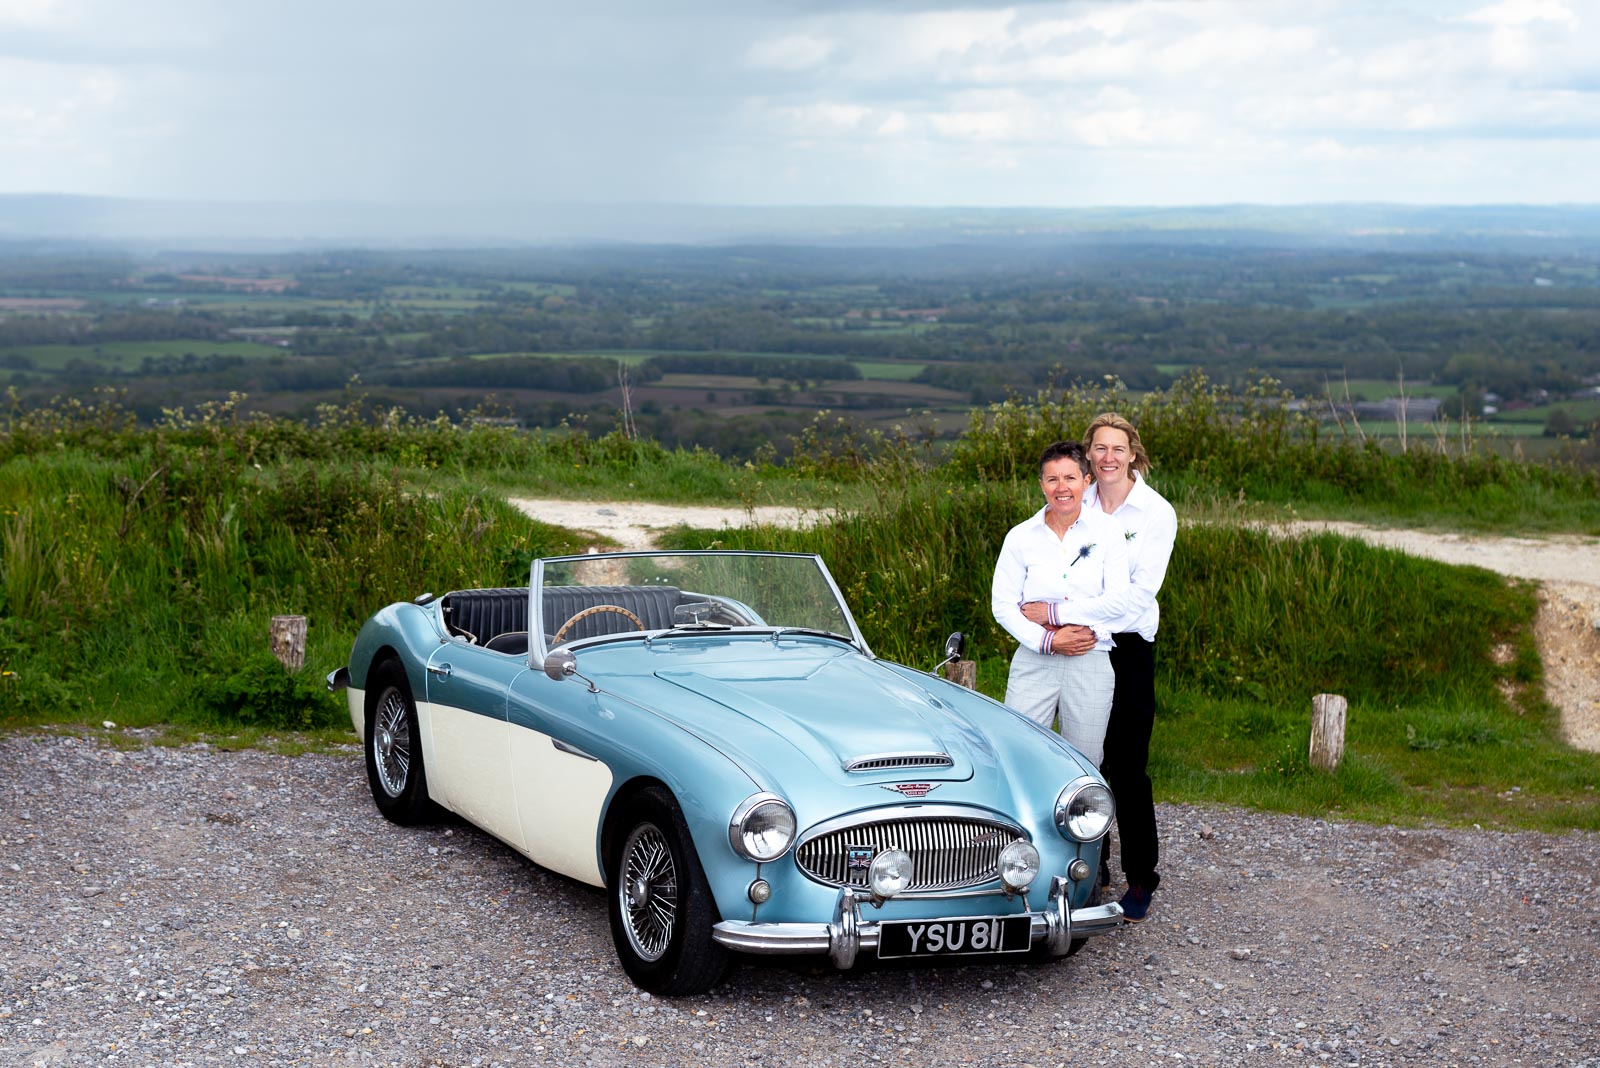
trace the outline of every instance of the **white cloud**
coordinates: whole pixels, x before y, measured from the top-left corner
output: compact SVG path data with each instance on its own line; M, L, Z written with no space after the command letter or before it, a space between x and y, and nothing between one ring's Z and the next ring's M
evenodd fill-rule
M752 67L781 71L798 72L823 65L835 50L835 43L823 37L807 34L798 34L760 40L754 43L746 53L746 63Z
M1564 0L1502 0L1497 3L1470 13L1463 18L1467 21L1505 27L1522 27L1541 22L1550 22L1574 28L1580 21L1572 6Z
M1332 138L1319 138L1307 144L1299 152L1305 158L1318 161L1334 161L1367 160L1373 159L1377 154L1370 148L1362 146L1352 146Z
M58 0L0 0L0 25L8 24L26 26L46 25L61 15L64 5Z
M889 113L878 123L876 132L883 136L890 137L905 133L908 129L910 124L904 112L896 110Z

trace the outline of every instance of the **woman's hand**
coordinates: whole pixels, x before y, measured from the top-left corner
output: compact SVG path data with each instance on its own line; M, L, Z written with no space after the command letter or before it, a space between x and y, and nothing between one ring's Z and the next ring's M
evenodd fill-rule
M1021 608L1024 615L1029 621L1042 625L1050 625L1049 603L1041 601L1033 601L1022 603Z
M1051 649L1054 654L1072 656L1086 654L1097 646L1097 638L1091 628L1079 625L1065 625L1052 634Z

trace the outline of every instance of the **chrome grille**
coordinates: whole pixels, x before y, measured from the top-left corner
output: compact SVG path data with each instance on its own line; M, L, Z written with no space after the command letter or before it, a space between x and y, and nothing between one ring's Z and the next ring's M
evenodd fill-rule
M998 878L998 859L1002 850L1013 841L1026 837L1019 828L998 820L977 817L943 816L935 817L915 816L827 828L797 845L796 862L806 875L829 886L867 886L867 872L863 866L852 872L849 868L850 850L870 850L872 856L891 847L905 850L913 859L914 878L909 890L950 890L982 885Z
M844 765L846 772L858 772L923 768L945 768L953 766L953 760L948 754L940 752L924 753L886 754L862 757L851 760Z

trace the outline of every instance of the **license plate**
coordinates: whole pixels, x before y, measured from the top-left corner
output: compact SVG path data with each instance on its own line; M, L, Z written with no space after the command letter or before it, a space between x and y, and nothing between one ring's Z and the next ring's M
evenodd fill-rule
M878 958L917 957L1024 952L1030 948L1032 920L1029 916L891 921L882 921L879 926Z

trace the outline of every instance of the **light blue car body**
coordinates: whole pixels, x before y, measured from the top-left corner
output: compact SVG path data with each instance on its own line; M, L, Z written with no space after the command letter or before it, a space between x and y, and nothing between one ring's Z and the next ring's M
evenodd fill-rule
M587 857L546 864L592 885L605 885L621 802L647 784L663 784L681 811L720 916L759 934L770 926L840 923L840 889L802 873L793 851L762 865L737 852L729 836L733 814L752 794L774 794L792 807L801 841L812 828L836 819L918 811L967 814L1014 823L1038 850L1040 875L1024 895L901 897L859 903L862 919L880 920L1047 913L1053 889L1068 913L1093 907L1096 885L1102 841L1076 842L1056 824L1057 801L1069 783L1104 782L1087 760L1064 741L997 702L937 676L872 656L851 619L849 636L745 630L613 635L570 645L577 676L546 673L540 627L527 654L497 653L455 632L441 612L442 599L384 607L358 632L347 670L350 715L358 733L370 731L369 678L380 663L398 661L423 716L430 796L544 864L537 839L541 811L570 813L552 777L515 766L522 739L549 736L555 757L540 744L527 749L539 762L610 778L602 796L596 795ZM949 754L950 767L848 772L845 764L864 755L932 752ZM729 947L760 952L815 951L815 944L766 944L729 935ZM1121 922L1115 905L1099 907L1092 927L1070 932L1075 939ZM503 772L508 808L498 813L488 783ZM448 781L447 767L473 768L471 783ZM771 890L758 906L750 888L760 878ZM442 752L444 745L471 745L483 752ZM834 948L834 960L844 966L855 958ZM1079 878L1065 878L1075 859Z

